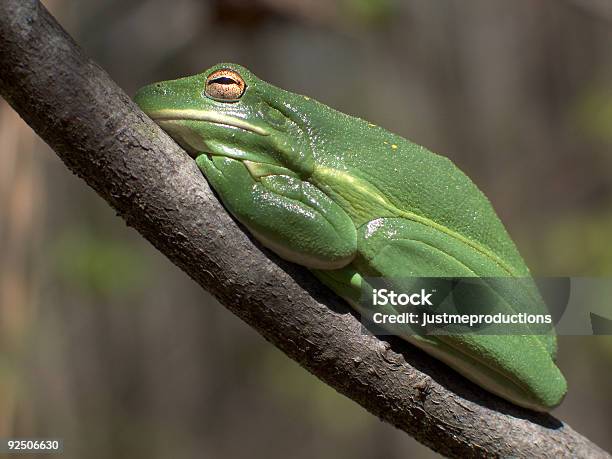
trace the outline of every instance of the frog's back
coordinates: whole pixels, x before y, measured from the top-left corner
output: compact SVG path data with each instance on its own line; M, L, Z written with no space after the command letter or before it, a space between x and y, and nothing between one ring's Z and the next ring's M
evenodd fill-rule
M333 132L323 143L325 148L335 152L316 159L327 166L347 170L372 184L396 207L438 223L452 232L462 235L490 250L511 267L509 274L517 276L529 275L529 271L489 201L470 179L448 159L363 120L336 112Z

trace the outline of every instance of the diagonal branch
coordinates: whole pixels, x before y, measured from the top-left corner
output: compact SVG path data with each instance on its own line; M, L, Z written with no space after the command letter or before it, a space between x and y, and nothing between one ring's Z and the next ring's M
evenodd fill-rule
M131 102L130 98L97 65L90 61L37 0L1 0L0 5L0 92L24 119L49 144L70 169L97 191L119 214L171 260L232 311L306 369L383 420L389 422L440 453L455 457L480 456L551 457L573 456L609 457L604 451L555 418L521 409L490 395L431 358L397 339L385 341L363 334L359 322L346 305L318 283L306 270L281 260L254 244L221 207L192 160Z

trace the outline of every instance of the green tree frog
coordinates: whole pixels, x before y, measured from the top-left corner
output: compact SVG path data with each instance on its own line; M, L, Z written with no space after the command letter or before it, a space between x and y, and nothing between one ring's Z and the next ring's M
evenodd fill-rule
M136 104L193 157L225 206L262 244L283 258L307 267L325 284L360 311L361 286L367 277L531 277L528 269L485 195L449 160L367 121L341 113L308 97L288 92L261 80L245 68L234 64L219 64L198 75L146 85L135 95ZM566 381L555 363L556 339L553 332L543 335L406 335L401 336L485 389L520 406L546 412L560 403L566 392Z

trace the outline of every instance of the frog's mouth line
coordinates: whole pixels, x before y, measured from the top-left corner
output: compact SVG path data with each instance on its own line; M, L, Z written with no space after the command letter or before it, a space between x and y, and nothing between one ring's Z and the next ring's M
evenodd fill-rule
M254 125L242 119L210 111L204 111L192 109L187 109L183 110L177 109L161 109L148 112L146 114L156 122L171 121L204 121L239 128L259 135L266 136L271 134L261 127Z
M253 125L244 120L213 112L194 110L163 109L145 112L152 119L165 131L194 159L200 155L205 154L211 162L214 156L225 157L240 161L250 161L256 163L269 163L275 166L276 162L270 162L267 158L243 150L239 148L225 148L221 145L214 146L214 142L206 141L190 127L185 125L180 121L201 121L227 127L233 127L264 136L270 136L269 132L258 126Z

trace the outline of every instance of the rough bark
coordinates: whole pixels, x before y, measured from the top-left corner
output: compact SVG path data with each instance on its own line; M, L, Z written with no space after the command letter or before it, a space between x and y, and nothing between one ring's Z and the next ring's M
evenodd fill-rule
M520 409L480 389L430 357L394 337L385 341L362 333L359 321L344 303L317 282L304 268L290 264L259 247L225 212L191 159L143 113L103 70L85 56L82 51L39 2L31 0L1 0L0 5L0 92L26 122L52 147L70 169L97 191L127 222L224 305L314 375L375 414L440 453L455 457L507 456L522 457L609 457L607 453L554 417Z

